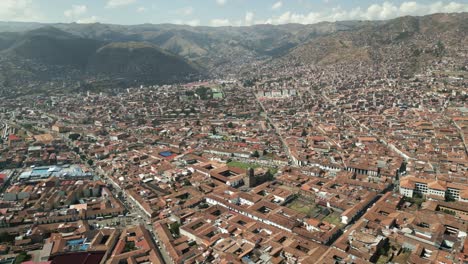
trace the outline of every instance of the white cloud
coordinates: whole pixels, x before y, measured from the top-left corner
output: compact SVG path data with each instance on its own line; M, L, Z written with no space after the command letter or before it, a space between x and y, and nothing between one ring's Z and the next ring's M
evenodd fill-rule
M137 10L137 12L142 13L146 12L149 10L147 8L143 7L138 7Z
M283 4L282 1L277 1L279 2L274 3L272 7L272 9L276 10L281 8Z
M211 26L218 27L225 26L229 26L231 24L229 20L230 19L214 19L210 21Z
M78 23L87 24L91 23L95 23L101 20L100 18L96 16L84 17L84 16L88 11L88 7L85 5L74 5L69 9L64 11L64 16Z
M407 14L418 14L422 9L420 5L416 2L412 1L413 2L405 2L400 5L400 9L402 13Z
M227 2L227 0L216 0L216 3L221 6L224 6Z
M445 5L441 2L437 2L435 3L430 5L430 11L439 12L449 13L460 12L467 12L468 10L468 4L464 3L451 2Z
M200 25L200 20L196 19L192 19L194 20L176 20L172 22L175 24L184 25L195 26L193 27L198 26Z
M346 20L384 20L406 15L423 15L437 13L468 12L468 4L455 2L445 3L441 1L429 4L420 3L413 1L407 1L409 2L404 2L399 5L389 2L385 2L381 4L373 4L365 8L358 7L351 9L344 9L340 7L331 8L320 12L300 13L293 13L289 11L285 12L281 15L272 17L266 20L265 23L274 24L296 23L309 24L325 21L330 21L330 22Z
M188 6L190 7L186 7L178 10L177 11L176 13L180 15L188 16L192 14L193 14L194 9L192 8L194 7Z
M245 19L245 25L249 26L252 25L255 14L252 12L246 12Z
M136 2L136 0L108 0L106 6L106 8L115 8L124 6L132 4Z
M3 21L43 21L43 17L34 7L32 0L0 0L0 20Z
M192 20L190 20L186 22L187 25L194 26L199 26L200 24L200 20L196 19Z
M75 18L80 16L86 13L87 11L88 10L86 5L74 5L69 9L64 11L64 16L68 18Z
M75 22L83 24L88 24L95 23L101 20L99 17L95 16L91 16L91 17L79 19Z
M388 2L384 2L382 5L376 4L371 5L367 10L367 17L369 17L369 19L386 19L391 18L391 17L396 15L398 11L398 7L397 7L393 4Z

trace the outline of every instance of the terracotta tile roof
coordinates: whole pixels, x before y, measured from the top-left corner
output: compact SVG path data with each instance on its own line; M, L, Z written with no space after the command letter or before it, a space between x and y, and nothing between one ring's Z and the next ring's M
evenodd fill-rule
M439 181L434 181L429 183L428 184L428 188L434 189L436 190L440 190L444 191L447 190L447 184L445 182Z

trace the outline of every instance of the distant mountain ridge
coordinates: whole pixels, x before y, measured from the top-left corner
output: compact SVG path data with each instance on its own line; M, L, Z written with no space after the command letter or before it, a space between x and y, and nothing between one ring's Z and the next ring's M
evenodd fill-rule
M164 24L157 25L147 24L130 26L95 23L96 24L81 24L73 23L69 24L11 23L0 22L0 31L23 32L51 26L78 37L109 42L147 42L152 43L163 49L206 66L208 68L222 64L228 61L240 60L248 61L254 58L277 56L284 54L297 45L316 37L342 31L355 30L365 25L378 22L360 21L331 22L325 22L312 25L291 24L274 26L275 25L258 25L247 27L193 27L180 25Z
M5 52L12 55L27 59L31 59L46 65L61 65L74 66L80 69L85 69L88 62L88 59L104 42L97 40L76 37L69 33L65 32L53 27L45 27L30 31L18 37L14 43Z
M38 76L37 67L41 76L55 78L60 76L60 67L66 67L68 72L73 72L74 76L121 78L138 81L153 82L179 82L211 75L230 73L253 62L264 61L271 63L282 63L290 61L305 64L331 64L349 61L361 61L371 63L380 63L393 57L397 60L408 62L409 72L413 72L430 59L458 49L467 44L468 20L468 13L438 14L419 17L402 17L385 21L362 21L324 22L311 25L294 24L276 25L258 25L247 27L196 27L167 24L154 25L148 24L130 26L105 24L64 24L16 23L0 22L0 52L0 59L8 57L10 63L3 63L15 69L18 64L23 65L21 73L30 76ZM30 62L39 63L32 70L26 67Z
M189 62L178 56L163 50L153 44L145 42L114 42L99 48L89 60L88 69L90 72L94 72L117 78L136 79L143 82L148 81L162 82L167 81L176 81L180 78L198 73L199 67Z
M104 78L115 78L158 83L177 82L201 74L201 68L179 56L173 54L160 48L155 45L142 42L132 42L120 43L81 37L51 26L47 26L25 32L17 33L0 33L0 56L14 65L21 65L28 61L37 66L31 68L27 75L32 75L40 79L56 79L71 73L78 78L100 76Z
M354 60L360 60L375 63L380 63L387 58L396 58L410 62L414 65L444 55L456 56L456 52L468 46L468 12L458 14L436 14L428 16L418 17L408 16L390 20L384 24L368 25L355 31L341 32L320 37L297 46L279 60L289 61L293 60L305 64L329 64Z

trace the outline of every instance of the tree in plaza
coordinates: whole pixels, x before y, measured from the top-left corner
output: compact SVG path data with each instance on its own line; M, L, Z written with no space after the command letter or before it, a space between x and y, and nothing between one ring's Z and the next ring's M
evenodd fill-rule
M72 133L67 137L71 140L76 141L80 136L80 134L76 133Z
M260 158L260 155L258 151L256 149L255 151L252 155L252 157L258 158L259 156Z

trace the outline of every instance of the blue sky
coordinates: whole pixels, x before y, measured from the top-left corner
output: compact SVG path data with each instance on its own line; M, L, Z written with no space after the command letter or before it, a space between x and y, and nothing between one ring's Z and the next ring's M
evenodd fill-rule
M431 1L427 0L389 0L383 1L373 0L215 0L0 0L0 21L72 22L85 23L98 22L120 24L167 23L214 26L237 25L268 24L301 23L306 24L324 21L351 20L355 19L364 20L389 19L404 15L423 15L440 12L468 12L468 0Z

